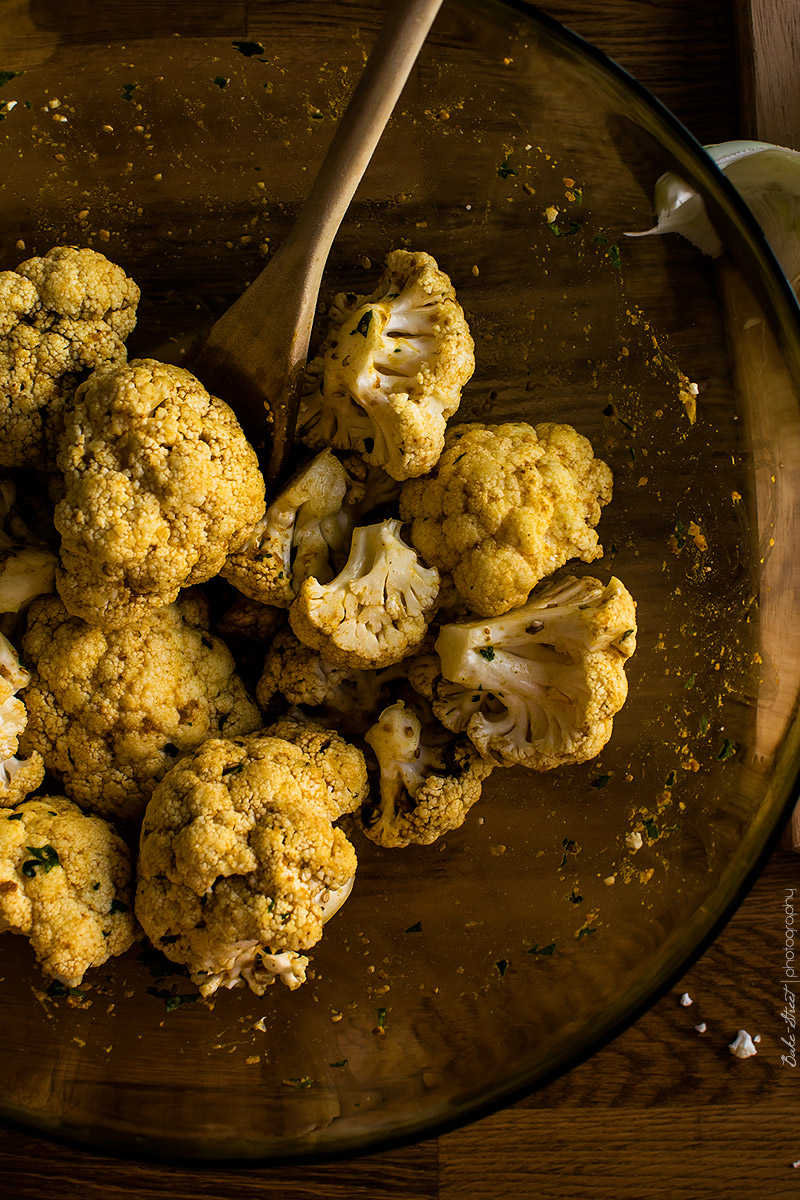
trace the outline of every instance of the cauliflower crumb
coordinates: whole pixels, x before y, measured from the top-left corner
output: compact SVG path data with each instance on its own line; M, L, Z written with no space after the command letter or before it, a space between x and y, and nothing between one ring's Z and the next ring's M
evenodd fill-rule
M742 1059L754 1056L758 1053L752 1038L746 1030L739 1030L733 1042L729 1044L729 1051L736 1057Z
M692 1005L693 1001L689 994L685 992L680 996L679 1003L682 1007L688 1007Z

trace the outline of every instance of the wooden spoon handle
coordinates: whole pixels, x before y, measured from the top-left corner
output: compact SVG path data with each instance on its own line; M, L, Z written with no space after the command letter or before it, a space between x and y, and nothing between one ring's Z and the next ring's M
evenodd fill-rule
M324 264L333 240L406 82L443 0L396 0L377 37L344 116L339 122L322 165L285 246L287 250L296 247L305 259L311 246Z

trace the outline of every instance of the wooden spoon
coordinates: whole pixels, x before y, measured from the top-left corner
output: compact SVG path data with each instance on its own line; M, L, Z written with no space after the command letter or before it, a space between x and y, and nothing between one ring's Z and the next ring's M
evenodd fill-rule
M216 321L191 367L207 388L230 403L252 443L258 447L271 435L271 447L264 471L270 491L284 475L295 429L299 399L299 383L305 363L322 274L334 238L443 0L396 0L377 39L310 192L288 237L242 296Z

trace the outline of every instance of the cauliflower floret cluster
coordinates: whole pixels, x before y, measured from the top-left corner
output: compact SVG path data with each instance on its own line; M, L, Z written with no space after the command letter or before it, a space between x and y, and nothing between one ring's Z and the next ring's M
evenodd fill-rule
M284 628L274 638L267 652L262 673L256 687L256 698L263 711L270 711L281 699L290 705L324 711L324 717L338 727L361 733L366 731L385 705L387 691L393 682L406 676L405 662L378 669L358 669L333 664L297 638L291 628Z
M382 668L393 664L413 653L422 642L434 611L439 589L439 573L435 568L423 566L415 552L400 538L401 521L389 520L370 526L360 526L354 530L348 560L340 573L327 585L312 577L306 579L288 615L292 629L304 644L316 650L333 664L353 668Z
M329 313L330 327L318 357L309 365L307 390L300 412L300 437L311 447L327 445L360 452L368 463L380 466L397 481L421 475L433 468L442 450L446 422L458 408L462 389L474 371L474 345L469 329L450 280L428 253L397 250L388 253L384 274L372 296L337 295Z
M29 528L23 517L18 504L16 483L10 479L2 479L0 483L0 587L0 614L19 613L37 596L53 591L57 557Z
M363 831L371 840L384 847L403 847L413 844L427 845L463 824L470 809L480 799L483 783L493 770L467 738L451 738L432 721L423 722L414 710L401 700L385 709L364 737L377 759L379 779L378 792L359 811L359 822Z
M42 756L34 750L28 758L17 757L20 736L26 728L27 714L25 705L16 693L27 687L31 679L31 673L22 665L13 644L0 632L0 809L13 806L42 783L45 772Z
M473 614L495 616L523 604L534 586L574 557L590 563L603 554L595 530L603 505L611 499L612 475L607 465L594 457L590 442L571 426L553 423L529 424L520 422L497 425L458 425L448 430L443 453L434 471L423 479L406 481L401 492L400 516L411 525L411 541L424 560L452 578L457 591Z
M293 990L305 982L310 950L353 887L357 856L338 819L382 848L428 845L463 824L494 767L518 765L543 770L599 754L627 692L624 664L636 644L635 604L619 580L546 580L567 561L601 556L595 527L611 493L611 473L576 429L555 423L448 426L474 368L473 340L450 281L427 253L395 250L372 296L338 295L304 385L299 437L316 452L268 503L258 460L232 410L186 370L145 358L128 363L123 340L134 326L138 288L100 254L59 248L0 277L0 460L49 468L56 536L30 532L10 479L0 483L0 616L31 668L0 633L0 927L28 935L45 971L69 987L79 984L86 969L126 950L138 929L132 908L130 855L106 816L139 844L136 916L155 947L186 969L203 996L244 984L260 995L277 978ZM237 650L243 678L257 685L254 704L225 642L209 632L209 596L217 614L213 627ZM42 785L45 770L66 795L23 798Z
M22 648L33 672L24 694L29 717L20 742L25 753L37 752L71 798L92 811L129 820L140 818L152 790L181 754L191 752L207 737L222 733L232 736L258 729L262 719L235 671L234 659L223 643L208 632L206 603L195 593L185 593L175 604L151 612L137 624L109 629L90 625L68 614L58 597L50 595L33 602Z
M57 574L57 588L69 612L97 624L126 624L176 600L179 590L217 576L229 553L245 543L264 513L264 484L256 456L230 407L210 394L187 370L152 360L137 360L125 366L100 368L78 390L66 418L58 456L65 491L55 510L55 524L61 536L61 564Z
M624 667L636 644L636 605L627 590L616 577L605 586L595 577L569 578L540 586L523 606L494 619L444 625L434 646L440 659L442 680L437 685L433 707L437 718L450 730L466 733L487 761L504 766L519 765L541 770L582 762L598 755L611 736L613 719L628 695Z
M47 796L24 801L12 812L0 812L0 931L13 931L28 938L45 973L68 987L79 987L87 970L127 951L136 936L130 854L125 843L108 822L99 817L84 814L79 807L63 796Z
M277 975L291 988L304 982L308 959L303 952L319 942L324 924L348 893L358 864L352 845L334 822L346 811L354 811L364 799L365 772L358 765L353 748L343 748L329 731L303 733L297 728L298 743L265 732L235 739L211 739L170 771L156 788L147 807L141 835L136 913L147 935L171 960L184 964L203 995L245 983L259 995Z
M126 357L125 340L134 328L140 289L122 270L95 250L60 246L41 257L30 258L15 269L0 272L0 465L52 468L64 410L81 378L104 363L124 363Z
M306 578L312 576L326 583L335 574L330 561L338 555L346 556L354 517L344 506L348 483L347 472L330 449L326 449L300 470L273 501L245 544L229 555L220 573L245 595L263 604L289 608Z

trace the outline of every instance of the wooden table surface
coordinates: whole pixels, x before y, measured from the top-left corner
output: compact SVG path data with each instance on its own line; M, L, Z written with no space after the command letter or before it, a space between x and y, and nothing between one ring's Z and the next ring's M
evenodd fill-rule
M0 1195L11 1200L104 1200L123 1195L152 1200L240 1200L291 1195L294 1200L381 1200L385 1198L459 1200L538 1198L542 1200L642 1200L778 1200L800 1196L800 1070L780 1061L787 1027L781 1016L786 889L800 888L800 857L779 850L730 925L679 985L646 1015L591 1060L527 1100L464 1129L414 1147L332 1165L286 1170L187 1170L107 1160L0 1128ZM728 140L749 130L748 114L739 113L736 77L735 0L548 0L540 6L615 57L666 103L702 142ZM739 1061L726 1049L739 1027L761 1037L756 1057ZM800 0L785 0L787 13L800 13ZM683 991L694 999L690 1008L678 1003Z

